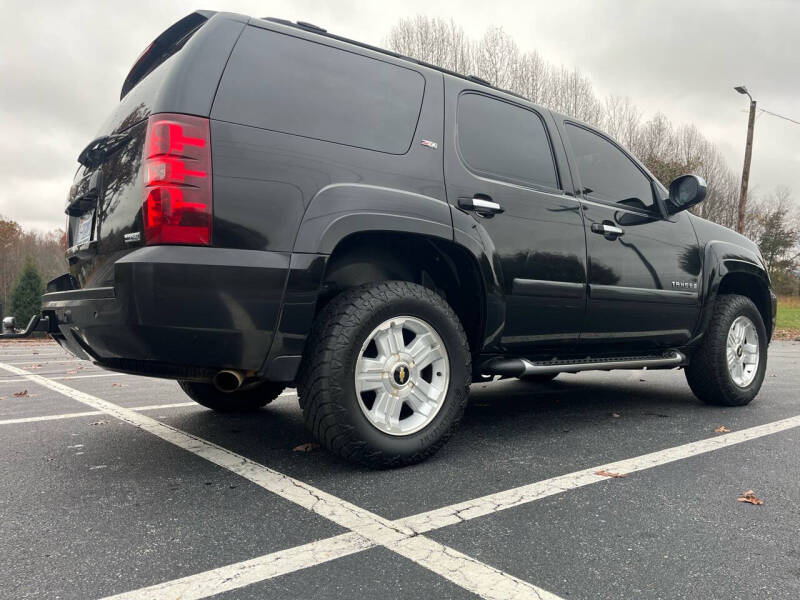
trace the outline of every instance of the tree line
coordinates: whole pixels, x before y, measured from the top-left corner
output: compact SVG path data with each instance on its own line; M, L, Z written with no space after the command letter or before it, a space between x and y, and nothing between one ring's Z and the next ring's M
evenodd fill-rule
M66 272L67 266L64 254L66 244L64 231L57 229L44 234L35 232L26 231L16 222L4 219L0 215L0 316L15 316L19 325L25 325L31 316L39 311L39 297L44 291L44 283Z
M731 228L737 225L740 178L728 165L717 147L692 124L674 125L662 112L647 118L629 99L613 95L601 98L596 94L589 78L579 70L551 64L536 51L522 52L512 38L500 28L489 28L480 39L470 39L455 21L420 16L399 21L391 30L384 44L393 51L459 73L480 77L495 86L520 95L535 103L591 124L608 133L630 151L666 186L676 177L685 173L694 173L704 177L708 186L707 199L692 209L697 215ZM800 282L797 278L800 235L800 216L787 188L780 188L769 194L758 197L751 192L748 196L745 234L759 245L780 293L800 294Z

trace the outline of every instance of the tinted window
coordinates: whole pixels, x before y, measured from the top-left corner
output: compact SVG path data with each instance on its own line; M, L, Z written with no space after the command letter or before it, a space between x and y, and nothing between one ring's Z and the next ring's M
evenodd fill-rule
M552 188L558 188L556 170L550 144L543 121L536 113L497 99L473 93L461 95L458 102L457 122L458 142L461 155L468 167L474 171L494 177L527 184L535 184Z
M654 201L650 181L628 156L608 140L584 128L567 124L566 129L570 144L576 157L578 170L585 193L595 198L623 204L635 208L653 209Z
M424 77L415 71L339 49L250 26L245 31L238 42L223 76L212 114L214 118L343 144L398 154L405 153L410 146L416 127L424 90Z

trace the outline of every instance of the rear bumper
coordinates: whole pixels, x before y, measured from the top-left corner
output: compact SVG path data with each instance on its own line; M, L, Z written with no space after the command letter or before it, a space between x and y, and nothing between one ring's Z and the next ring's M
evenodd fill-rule
M114 287L80 289L48 293L42 297L42 313L50 318L50 331L55 339L78 357L92 360L109 369L174 378L205 379L221 368L239 369L255 376L267 377L272 362L278 359L281 380L292 380L299 359L287 361L281 354L268 355L281 323L281 310L288 281L299 279L289 275L302 264L307 268L316 256L304 255L304 259L295 259L288 253L212 248L170 246L152 246L131 252L114 264ZM313 293L304 296L312 311L317 295Z

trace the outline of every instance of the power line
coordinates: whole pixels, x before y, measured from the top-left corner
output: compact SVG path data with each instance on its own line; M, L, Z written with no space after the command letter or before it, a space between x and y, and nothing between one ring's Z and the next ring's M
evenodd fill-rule
M793 123L799 125L800 125L800 121L781 115L768 110L767 109L759 108L759 110L763 113L769 114L769 115L777 117Z

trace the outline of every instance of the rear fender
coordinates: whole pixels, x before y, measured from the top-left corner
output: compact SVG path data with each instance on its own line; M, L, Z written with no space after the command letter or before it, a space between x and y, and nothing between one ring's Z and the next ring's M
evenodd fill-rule
M499 273L499 264L490 239L479 236L473 218L458 210L452 210L448 203L437 198L390 188L361 184L335 184L323 188L312 200L305 214L292 252L329 256L341 241L350 235L368 231L386 231L410 233L453 242L464 249L478 264L485 295L485 324L482 348L490 347L499 337L505 322L505 303Z
M370 231L390 231L414 233L449 240L453 240L453 231L449 205L442 200L410 192L363 184L333 184L322 189L312 200L303 218L294 246L294 252L305 253L330 254L339 242L352 233Z

